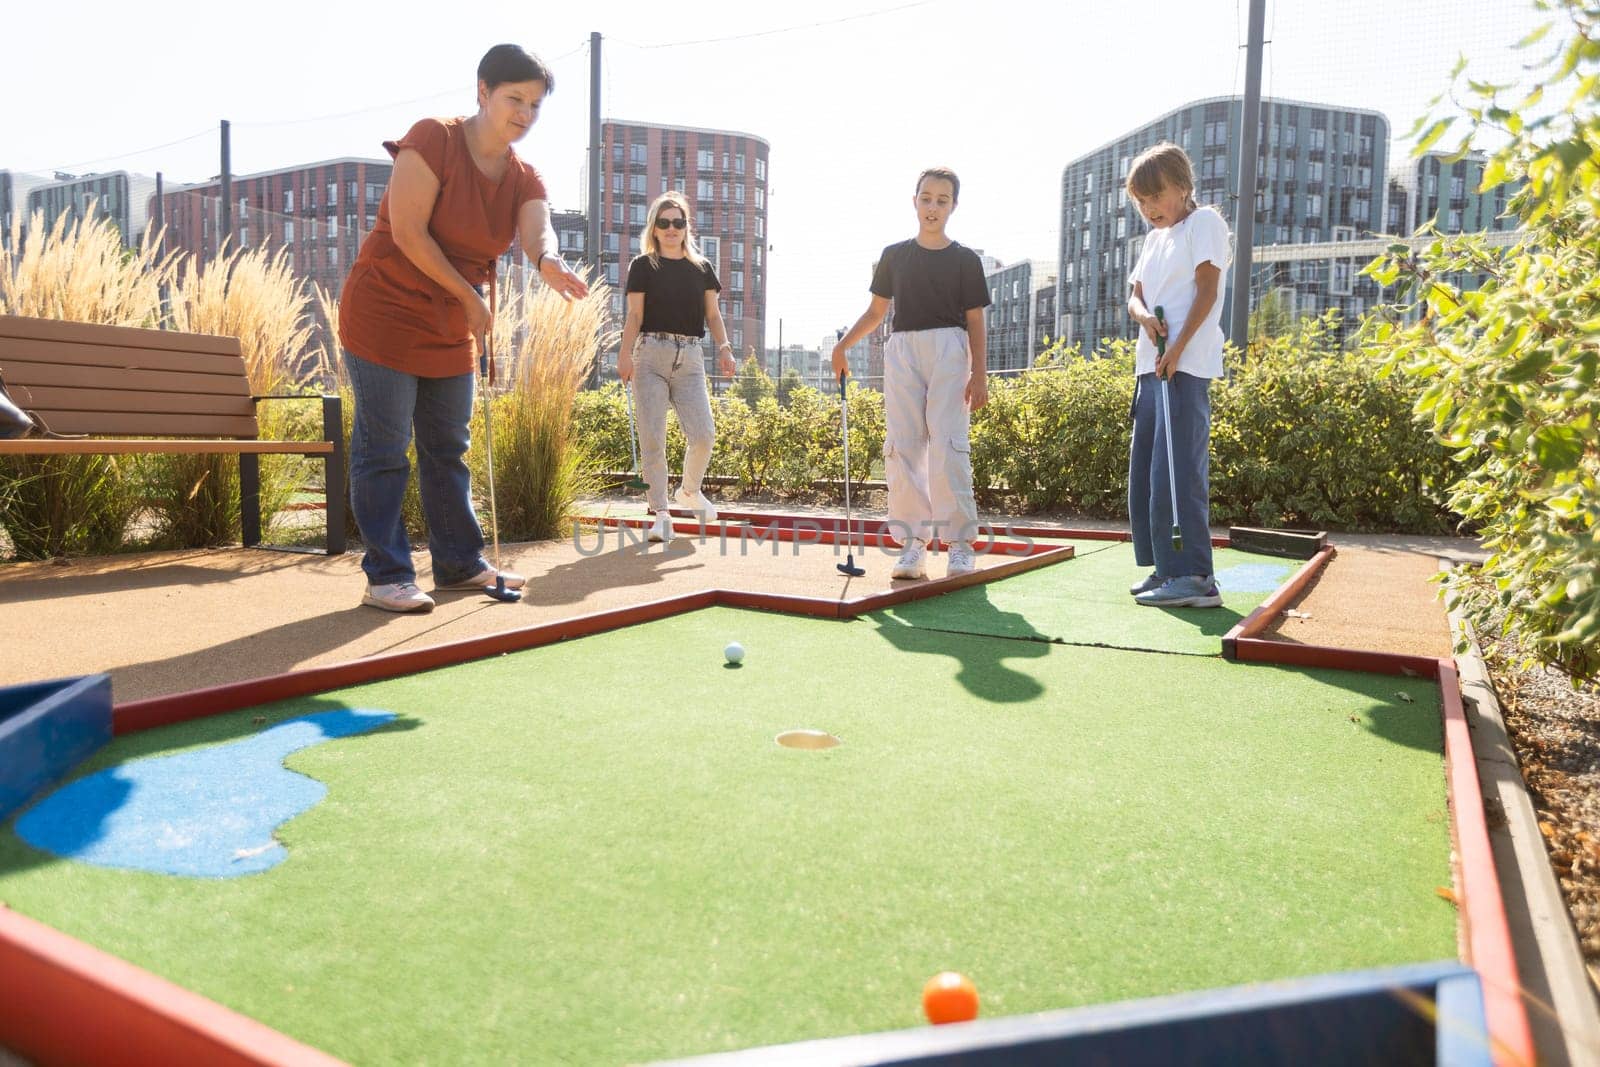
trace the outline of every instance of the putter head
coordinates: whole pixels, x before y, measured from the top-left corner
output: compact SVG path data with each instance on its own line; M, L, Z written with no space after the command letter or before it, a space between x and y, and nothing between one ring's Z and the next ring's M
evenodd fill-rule
M520 590L506 588L504 576L497 576L495 586L485 586L485 594L495 601L511 603L520 601L522 594Z
M853 554L847 554L847 559L845 563L835 565L836 569L842 574L853 577L865 576L865 569L854 565L853 558Z

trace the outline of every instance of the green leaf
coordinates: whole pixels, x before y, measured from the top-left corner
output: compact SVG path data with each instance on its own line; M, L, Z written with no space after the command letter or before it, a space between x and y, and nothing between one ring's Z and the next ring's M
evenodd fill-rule
M1412 156L1421 156L1438 141L1455 121L1454 115L1435 121L1432 125L1420 139L1412 151Z
M1572 428L1565 426L1543 426L1534 433L1531 443L1535 458L1546 471L1564 471L1573 469L1582 457L1584 444L1582 435Z
M1514 49L1523 49L1529 47L1543 39L1554 26L1554 22L1547 22L1532 31L1514 45Z

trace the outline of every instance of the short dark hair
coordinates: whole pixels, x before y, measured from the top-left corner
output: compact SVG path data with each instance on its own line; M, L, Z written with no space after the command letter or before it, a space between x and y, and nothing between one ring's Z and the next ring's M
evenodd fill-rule
M543 82L546 95L553 94L555 87L553 75L541 59L515 44L500 44L491 48L485 53L478 66L477 77L491 91L500 84L534 81Z
M960 180L953 170L945 167L925 168L919 176L914 191L919 193L924 180L931 178L944 180L950 182L952 186L952 202L959 202Z

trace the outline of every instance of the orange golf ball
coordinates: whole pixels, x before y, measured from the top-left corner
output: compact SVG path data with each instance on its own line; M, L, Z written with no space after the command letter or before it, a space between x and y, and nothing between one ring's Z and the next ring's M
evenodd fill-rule
M923 1009L929 1021L934 1024L940 1024L969 1021L975 1019L979 1012L979 998L977 989L972 981L960 973L947 971L931 977L924 985L922 995Z

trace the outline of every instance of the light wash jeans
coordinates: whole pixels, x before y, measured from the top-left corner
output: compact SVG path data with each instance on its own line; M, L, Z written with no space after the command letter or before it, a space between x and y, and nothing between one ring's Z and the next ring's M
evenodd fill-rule
M1211 576L1214 572L1209 523L1209 481L1210 379L1177 372L1167 381L1171 404L1172 450L1182 551L1174 551L1171 538L1172 512L1165 433L1161 408L1163 392L1155 373L1141 374L1137 380L1130 454L1128 503L1136 562L1141 567L1151 567L1164 577Z
M419 487L428 531L434 583L441 586L471 578L488 565L481 555L485 542L471 500L470 472L465 460L469 445L475 383L473 373L443 378L418 377L345 353L344 358L356 399L350 451L350 494L353 515L360 529L365 549L362 565L371 585L415 582L416 574L402 516L402 504L409 475L407 448L415 431Z
M648 500L651 511L668 510L668 475L666 463L666 425L668 404L676 411L686 442L682 487L692 492L700 492L714 443L714 423L708 394L703 347L697 338L664 339L656 335L643 334L635 345L633 387L637 412L641 473L648 487Z
M970 427L965 391L971 375L971 354L966 330L948 327L891 334L884 354L886 435L884 453L890 529L895 538L911 537L929 541L973 541L979 534L972 480Z

